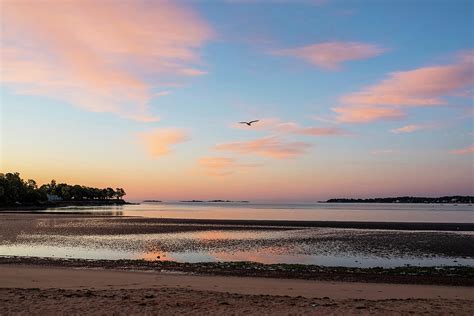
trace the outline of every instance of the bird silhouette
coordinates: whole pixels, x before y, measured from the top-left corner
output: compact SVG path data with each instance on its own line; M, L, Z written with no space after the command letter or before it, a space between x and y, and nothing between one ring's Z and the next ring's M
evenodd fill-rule
M248 124L246 125L250 126L254 123L259 122L259 120L254 120L252 121L247 122L243 121L238 123L243 124Z

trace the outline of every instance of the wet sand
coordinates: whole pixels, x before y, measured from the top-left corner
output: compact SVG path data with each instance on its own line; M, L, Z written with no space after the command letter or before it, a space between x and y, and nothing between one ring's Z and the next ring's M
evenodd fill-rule
M42 214L0 214L0 245L47 245L59 247L81 247L85 249L110 249L124 253L152 253L193 252L222 253L256 251L263 253L270 250L279 255L288 251L293 255L311 256L316 255L328 256L343 255L388 258L416 257L421 258L446 257L453 258L474 258L474 234L470 232L434 231L425 231L432 223L417 230L405 230L421 223L382 223L399 228L391 230L367 229L368 223L332 223L338 228L318 227L324 223L310 222L304 225L316 225L316 227L302 227L303 222L273 221L231 221L162 219L133 217ZM189 233L212 232L208 234L183 236L165 234ZM253 238L238 237L232 232L248 232ZM357 228L344 228L349 224ZM457 224L446 224L462 227ZM465 225L463 229L470 228Z
M120 216L120 211L111 211L91 212L83 211L76 213L72 211L63 212L57 211L48 213L5 211L0 211L0 221L18 221L43 220L67 221L76 220L89 220L94 219L117 224L122 224L126 228L127 224L132 224L140 227L144 233L161 232L166 232L167 227L174 231L181 231L180 228L193 230L204 229L210 226L218 226L224 229L241 229L250 227L253 229L273 229L290 228L295 229L308 227L333 228L374 229L427 231L433 230L440 231L474 231L474 223L446 223L424 222L377 222L355 221L323 221L277 220L261 220L193 219L171 218L153 218ZM107 229L104 234L111 233Z
M0 271L0 314L24 313L37 315L78 313L83 314L110 314L114 313L129 314L161 313L172 314L278 314L355 314L386 314L417 313L471 315L474 299L473 287L457 287L414 285L372 284L232 277L186 275L150 272L78 269L34 266L14 266L4 265Z
M474 286L474 267L418 267L376 268L327 267L314 265L292 264L263 264L252 262L215 262L183 263L171 261L125 260L96 260L26 257L0 257L0 267L7 266L31 266L78 269L107 269L129 271L166 272L216 276L230 276L310 280L317 281L401 284L450 285L455 286Z

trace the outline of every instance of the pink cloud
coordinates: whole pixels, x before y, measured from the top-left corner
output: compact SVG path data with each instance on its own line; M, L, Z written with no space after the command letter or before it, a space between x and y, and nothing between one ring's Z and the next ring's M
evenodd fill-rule
M150 131L138 134L138 138L139 142L143 145L148 152L151 157L154 158L169 154L171 151L170 147L176 144L184 142L188 140L188 138L185 132L179 129L165 128L157 128Z
M341 106L332 109L339 114L338 120L345 122L366 122L390 118L402 117L405 113L399 108L409 106L437 106L446 104L445 96L455 95L461 90L474 84L473 52L466 52L458 55L457 62L450 65L425 67L407 71L394 72L389 74L388 78L359 92L354 93L341 97Z
M222 144L215 146L216 150L226 151L245 154L254 154L266 157L281 159L292 158L304 154L311 145L304 142L283 142L279 137L274 136L257 139L252 141L235 142Z
M411 133L422 130L440 128L445 126L450 123L446 121L442 123L435 122L435 123L415 124L411 124L407 125L397 128L391 130L392 133L398 134Z
M440 66L420 68L412 71L398 72L390 73L389 78L360 92L343 97L342 102L345 103L361 105L385 105L408 106L429 106L446 104L446 101L440 97L451 94L461 88L465 87L474 83L473 74L473 69L464 64L449 66Z
M222 157L204 157L200 159L199 158L198 163L202 168L206 169L207 174L214 176L223 176L231 174L237 171L244 170L251 168L259 167L261 164L239 163L233 158Z
M410 124L412 125L407 125L399 128L393 129L392 128L391 132L396 134L407 133L411 133L420 130L428 128L428 126L426 125L420 125Z
M327 116L313 115L311 118L316 121L318 121L331 124L336 124L339 122L332 117Z
M120 116L142 121L157 121L149 112L149 102L153 98L158 78L180 77L200 75L205 72L194 67L199 61L198 49L212 36L212 32L194 11L176 3L161 1L150 2L138 1L121 1L117 2L103 1L27 1L10 1L2 3L2 34L1 38L2 68L1 81L17 93L43 95L59 99L90 111L115 113Z
M369 106L357 107L354 106L350 107L344 107L332 108L338 115L338 120L342 122L351 122L356 123L365 122L369 122L380 119L397 119L401 118L405 116L404 112L397 108L381 107Z
M461 155L466 154L470 154L474 153L474 146L470 146L470 147L463 148L461 149L453 150L449 152L450 154Z
M346 135L345 131L339 128L331 127L307 127L303 128L299 128L293 131L292 133L301 135L320 136L327 136L342 135Z
M316 66L330 70L335 70L339 69L341 64L347 61L365 59L382 54L386 50L376 45L357 42L325 42L296 48L279 50L275 54L286 56L290 56L300 58Z
M291 134L299 135L316 136L328 136L347 135L346 131L340 128L332 127L302 127L298 124L293 122L283 122L279 119L275 118L269 118L265 119L260 119L259 122L255 123L250 127L244 124L234 124L233 127L235 128L247 130L268 130L276 133Z
M180 74L188 76L199 76L207 74L207 72L199 69L189 68L181 68L183 69L179 69L178 72Z

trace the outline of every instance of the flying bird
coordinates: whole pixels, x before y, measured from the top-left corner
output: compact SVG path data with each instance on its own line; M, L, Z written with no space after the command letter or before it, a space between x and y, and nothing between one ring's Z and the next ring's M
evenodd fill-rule
M254 123L259 122L259 120L252 120L254 121L244 122L246 121L240 122L238 123L242 124L248 124L246 125L250 126Z

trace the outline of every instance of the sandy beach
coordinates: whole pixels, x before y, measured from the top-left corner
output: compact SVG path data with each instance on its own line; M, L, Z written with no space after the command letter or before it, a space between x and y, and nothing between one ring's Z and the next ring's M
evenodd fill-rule
M474 302L474 292L472 287L421 285L414 285L332 282L284 279L208 276L153 272L79 269L33 266L12 266L4 265L0 271L0 311L1 315L18 314L43 315L48 314L154 314L158 313L175 314L269 314L378 314L393 314L416 313L470 315Z

